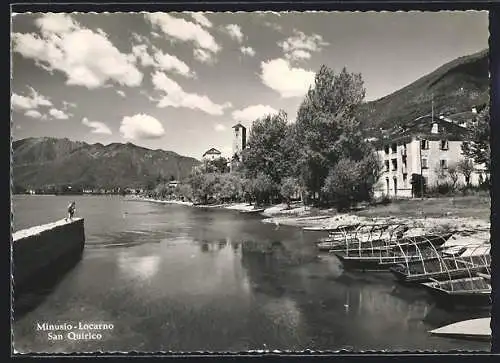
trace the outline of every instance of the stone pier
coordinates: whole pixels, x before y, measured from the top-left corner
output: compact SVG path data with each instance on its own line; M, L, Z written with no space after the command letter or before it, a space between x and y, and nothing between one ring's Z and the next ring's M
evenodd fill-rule
M81 256L85 245L84 218L75 218L70 221L61 220L47 224L33 227L13 233L12 256L13 283L15 292L34 286L41 285L46 277L61 273L76 262Z

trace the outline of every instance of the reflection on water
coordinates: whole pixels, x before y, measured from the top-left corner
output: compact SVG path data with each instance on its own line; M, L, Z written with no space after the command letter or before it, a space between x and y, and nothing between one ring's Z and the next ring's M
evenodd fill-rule
M63 277L38 306L15 323L15 347L21 351L86 351L101 350L130 351L243 351L251 349L312 350L336 350L350 348L356 350L441 350L462 349L489 350L488 343L458 341L429 336L427 330L469 317L461 313L436 311L424 290L398 286L390 274L357 273L344 271L336 256L317 253L313 244L314 236L283 225L279 229L233 211L201 210L188 207L125 201L120 198L78 197L77 204L85 218L87 246L81 261ZM36 321L79 321L111 321L116 327L99 341L71 341L49 342L44 334L33 330ZM13 200L18 226L41 223L31 210L48 209L48 214L57 215L53 208L66 205L65 197L39 198L23 197Z

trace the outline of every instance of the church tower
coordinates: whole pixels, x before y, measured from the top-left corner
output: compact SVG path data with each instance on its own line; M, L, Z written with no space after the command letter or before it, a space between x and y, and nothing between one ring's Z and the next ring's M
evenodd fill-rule
M233 148L231 160L231 169L237 165L242 161L242 151L246 148L246 144L247 130L242 124L239 123L232 127L233 131Z

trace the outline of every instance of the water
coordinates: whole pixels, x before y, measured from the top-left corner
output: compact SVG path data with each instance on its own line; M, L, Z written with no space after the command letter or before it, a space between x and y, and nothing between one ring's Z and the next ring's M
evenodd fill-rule
M85 218L86 247L82 259L53 288L37 297L37 305L14 323L14 348L21 352L46 352L137 351L148 352L171 351L179 352L198 351L234 352L261 349L334 351L339 349L405 351L490 350L490 343L455 340L431 336L427 330L464 319L488 316L483 312L448 312L435 308L424 290L399 286L388 273L361 273L344 272L340 262L333 256L317 253L312 244L319 235L294 228L262 223L259 218L224 210L206 210L189 207L126 200L117 196L14 196L14 230L49 222L64 217L70 199L76 200L77 215ZM70 340L63 334L63 340L50 340L46 331L36 331L37 322L77 324L81 322L113 324L113 329L100 331L100 340Z

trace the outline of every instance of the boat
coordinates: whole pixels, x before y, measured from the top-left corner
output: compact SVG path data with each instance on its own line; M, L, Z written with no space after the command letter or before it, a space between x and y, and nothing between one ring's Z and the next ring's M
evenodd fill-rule
M257 209L245 210L241 211L241 213L250 214L258 214L264 212L265 210L264 208L261 208Z
M360 248L370 248L387 247L388 241L398 237L402 237L409 228L408 226L400 224L371 224L369 225L360 225L354 229L348 230L342 230L331 232L328 238L320 239L316 244L319 250L323 251L327 251L338 248L342 248L350 244L356 244Z
M324 231L331 233L348 231L352 230L356 228L360 225L360 223L356 223L354 224L344 225L340 225L336 227L316 226L304 227L303 230L306 231L313 231L326 232Z
M444 306L453 307L461 306L488 307L490 306L491 284L488 280L481 276L477 276L456 279L452 279L441 281L433 279L422 284L435 299L437 304Z
M466 320L447 325L430 331L428 332L433 335L451 338L458 338L470 340L478 340L487 341L491 340L491 318L479 318L475 319Z
M424 259L428 259L435 258L440 250L439 245L442 245L452 234L448 233L444 235L435 234L427 236L425 239L414 239L413 244L409 244L405 239L403 244L399 245L400 239L395 241L396 248L392 246L384 249L382 248L377 249L365 248L351 249L347 248L331 250L342 262L346 269L353 269L367 271L387 271L392 267L401 264L410 263Z
M443 251L437 252L434 258L423 259L415 261L401 263L389 269L398 280L405 283L424 282L430 281L431 279L438 280L467 277L471 277L477 275L477 273L489 273L491 261L490 250L489 246L483 245L476 246L463 246L454 253Z
M385 239L377 239L373 241L359 241L352 239L347 239L341 242L317 244L321 251L329 248L329 252L333 252L346 249L353 250L369 250L373 251L382 250L393 250L398 251L402 250L407 251L416 250L419 248L432 245L436 248L441 246L454 234L452 233L445 234L429 233L410 237L402 236L395 236Z

